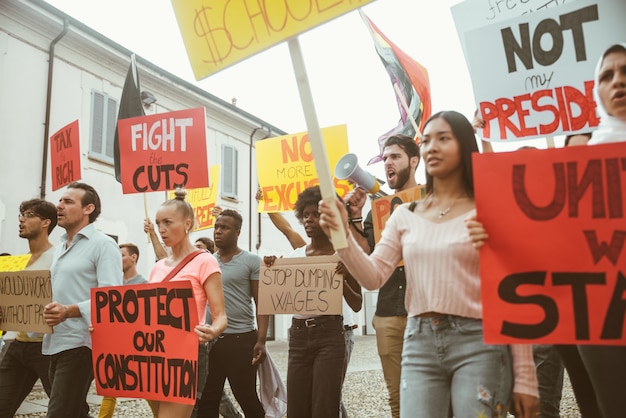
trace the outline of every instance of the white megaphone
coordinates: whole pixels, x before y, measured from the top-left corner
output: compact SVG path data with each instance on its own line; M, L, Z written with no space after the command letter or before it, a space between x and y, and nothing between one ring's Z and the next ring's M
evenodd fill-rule
M380 190L380 185L376 178L371 174L363 169L358 164L358 159L356 154L352 153L347 153L337 162L335 169L335 177L339 179L347 179L366 190L369 193L377 195L385 195L385 193Z

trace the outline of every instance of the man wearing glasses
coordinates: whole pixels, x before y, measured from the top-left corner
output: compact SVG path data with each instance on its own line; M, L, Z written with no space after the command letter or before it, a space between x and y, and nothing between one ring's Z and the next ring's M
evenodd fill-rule
M43 333L18 332L16 338L9 346L0 364L0 417L13 417L25 397L29 394L36 381L40 379L47 394L50 395L50 382L48 377L49 357L42 354L42 343ZM21 203L19 217L19 236L28 240L31 257L25 270L50 270L55 249L49 240L49 235L57 224L57 209L54 204L40 199L33 199Z

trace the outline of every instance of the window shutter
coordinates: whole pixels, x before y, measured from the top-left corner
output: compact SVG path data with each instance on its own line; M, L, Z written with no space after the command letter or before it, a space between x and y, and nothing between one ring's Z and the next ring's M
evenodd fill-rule
M117 101L109 97L107 101L106 126L106 150L105 155L113 160L114 156L114 138L116 129L117 115Z
M92 114L91 129L92 133L91 138L91 149L90 151L96 154L102 154L103 142L104 142L103 133L104 129L103 120L104 115L103 111L104 107L104 96L97 92L92 92Z
M238 199L237 192L237 161L238 163L237 154L237 150L235 147L228 145L222 145L222 165L223 169L221 193L223 197L234 199Z

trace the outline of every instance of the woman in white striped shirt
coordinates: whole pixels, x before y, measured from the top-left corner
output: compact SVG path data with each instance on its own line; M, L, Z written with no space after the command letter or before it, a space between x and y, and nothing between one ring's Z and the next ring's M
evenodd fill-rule
M473 248L464 220L475 214L475 209L471 155L478 150L472 126L464 116L453 110L434 114L426 123L420 145L421 158L426 165L427 195L425 199L397 208L386 223L381 239L369 257L350 235L347 248L338 251L339 256L353 275L366 289L378 289L384 284L400 260L404 260L407 281L406 304L408 319L403 346L400 397L400 413L403 418L461 417L505 417L512 401L518 417L535 418L539 406L536 375L530 345L487 345L483 341L478 252ZM321 223L327 233L329 228L337 228L338 222L347 223L347 213L341 204L337 203L342 219L335 219L328 204L322 201L320 205Z

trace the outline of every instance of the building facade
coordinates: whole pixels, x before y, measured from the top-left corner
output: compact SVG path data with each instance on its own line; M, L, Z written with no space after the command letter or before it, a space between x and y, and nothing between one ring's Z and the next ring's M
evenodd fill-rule
M168 197L165 192L123 195L121 184L115 180L113 162L113 141L120 99L132 52L41 0L3 0L0 4L0 175L0 251L18 255L28 251L27 242L18 237L18 208L21 201L38 197L57 203L65 188L52 191L49 145L51 134L77 119L79 124L81 180L95 187L102 200L102 213L96 223L97 228L115 238L119 243L134 242L141 248L138 271L147 276L154 262L154 252L143 231L145 212L152 220L160 204ZM266 215L258 215L254 196L257 188L255 146L256 141L269 137L285 135L284 131L137 56L137 62L145 114L154 114L199 107L204 108L206 117L207 157L210 166L217 164L221 166L218 205L239 211L245 219L239 242L240 247L261 255L285 255L291 250L287 241L272 225ZM290 318L282 314L275 319L273 333L276 338L286 338ZM214 236L212 229L192 232L192 240L201 236ZM50 238L56 244L63 231L57 227ZM296 227L295 217L287 213L288 220ZM364 325L364 318L359 318L359 324Z

